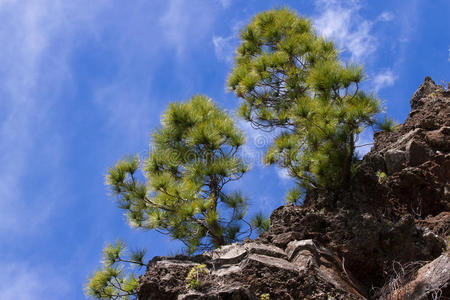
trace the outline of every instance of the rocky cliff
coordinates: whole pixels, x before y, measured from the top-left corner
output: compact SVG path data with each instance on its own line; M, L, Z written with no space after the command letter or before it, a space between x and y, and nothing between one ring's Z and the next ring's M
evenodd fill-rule
M138 292L139 299L147 300L182 299L415 299L450 299L450 254L447 249L450 235L450 92L427 78L411 98L411 111L406 121L393 132L375 132L373 149L361 161L350 193L339 195L310 194L302 206L282 205L271 214L271 229L255 239L222 247L214 251L195 256L155 257L149 263L145 276L141 277ZM194 266L205 265L196 275L196 289L189 289L186 284L186 278Z

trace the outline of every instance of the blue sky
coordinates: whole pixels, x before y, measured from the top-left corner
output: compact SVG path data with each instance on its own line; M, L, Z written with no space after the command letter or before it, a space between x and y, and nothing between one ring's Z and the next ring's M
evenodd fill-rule
M336 41L343 59L364 64L367 76L365 87L376 91L385 104L386 112L401 122L408 116L410 96L428 74L437 82L450 80L450 2L446 0L371 1L365 0L322 0L312 1L226 0L106 1L0 0L0 299L84 299L82 288L88 275L99 266L101 251L106 242L121 238L134 247L147 247L149 257L176 252L180 245L156 233L129 229L121 212L108 196L104 183L104 175L108 167L125 154L147 152L150 131L159 124L161 113L170 101L184 100L197 93L207 94L232 113L240 102L225 89L225 81L230 68L239 30L256 12L287 5L302 15L312 18L318 32ZM263 168L258 160L262 148L271 137L251 130L246 123L238 121L249 137L245 152L255 167L237 185L251 201L251 212L261 209L267 213L283 203L284 194L291 183L282 171L272 168ZM361 142L371 141L368 133L361 136Z

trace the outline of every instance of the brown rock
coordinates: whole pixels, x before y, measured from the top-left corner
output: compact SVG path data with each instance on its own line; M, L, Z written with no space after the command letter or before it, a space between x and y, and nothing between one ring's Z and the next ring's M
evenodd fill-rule
M429 151L424 143L419 142L415 140L410 140L406 146L406 162L408 166L417 166L429 160L430 154L429 156Z
M450 237L450 212L446 211L441 213L436 216L427 218L423 220L417 220L417 223L420 227L430 231L437 235L442 237L443 238L448 240Z
M434 148L440 151L442 151L446 152L450 151L450 127L445 126L441 128L440 129L428 132L427 131L426 138L427 142Z
M309 193L302 206L286 205L275 209L271 216L271 228L256 239L230 245L196 256L156 257L149 262L145 276L141 276L138 291L138 299L260 299L262 294L269 294L272 299L423 299L437 296L450 297L449 252L445 252L450 231L450 93L427 77L411 98L411 111L406 121L394 132L379 132L374 135L374 147L363 159L351 187L351 192L337 194L321 192ZM185 279L189 271L198 264L205 264L209 271L199 291L188 290ZM380 170L388 175L381 183L377 175ZM398 277L399 265L405 271Z

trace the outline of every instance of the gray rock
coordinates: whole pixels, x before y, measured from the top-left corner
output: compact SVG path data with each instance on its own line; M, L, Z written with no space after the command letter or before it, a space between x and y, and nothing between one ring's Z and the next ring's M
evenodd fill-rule
M214 264L220 265L227 264L232 264L239 263L243 258L246 254L247 250L246 250L245 246L244 246L240 244L231 244L233 245L229 245L221 247L211 252L211 254Z
M317 248L312 239L308 239L308 240L295 241L291 241L288 245L285 251L287 255L289 260L292 261L298 253L299 251L304 250L308 250L312 253L317 253L316 247Z
M290 272L298 272L300 269L295 265L286 260L279 258L267 256L265 255L251 254L246 260L241 263L241 269L249 268L249 264L252 267L260 265L261 266L282 270Z
M255 254L268 255L266 256L285 258L286 256L285 252L281 249L273 245L265 245L265 244L250 242L252 243L241 244L237 243L221 247L215 250L210 252L214 265L222 265L239 263L245 257L249 254Z
M406 156L404 151L399 150L395 149L392 149L385 152L384 157L387 171L389 175L399 171L404 168L406 160Z

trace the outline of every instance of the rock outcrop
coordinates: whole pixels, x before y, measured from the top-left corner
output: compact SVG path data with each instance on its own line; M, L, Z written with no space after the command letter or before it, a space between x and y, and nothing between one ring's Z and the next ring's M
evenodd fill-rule
M149 263L145 275L141 277L138 292L139 299L147 300L182 299L401 299L434 299L450 297L450 254L447 250L450 234L450 93L427 77L411 99L411 111L406 121L393 132L376 132L374 138L374 146L361 162L350 193L334 196L331 204L330 195L309 194L302 206L285 205L272 212L270 229L254 240L247 240L195 256L155 257ZM194 291L186 286L186 278L191 268L204 264L208 271L199 275L199 285Z

